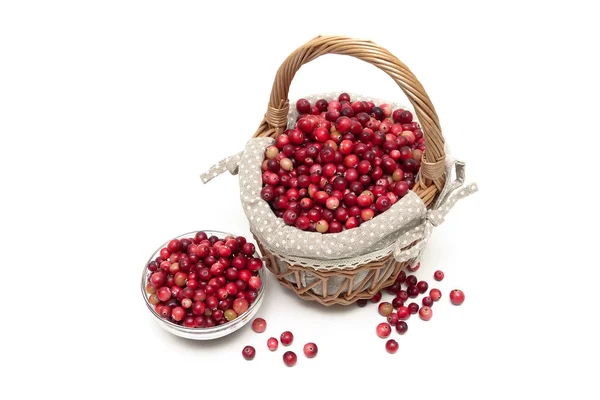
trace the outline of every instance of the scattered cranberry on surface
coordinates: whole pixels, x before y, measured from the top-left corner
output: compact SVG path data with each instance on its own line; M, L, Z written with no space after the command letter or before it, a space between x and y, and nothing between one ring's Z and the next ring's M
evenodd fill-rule
M428 287L428 283L425 281L419 281L416 286L421 294L425 293L427 291Z
M289 346L293 341L293 335L290 331L286 331L281 334L280 339L281 344L285 346Z
M313 358L317 355L318 349L317 345L314 343L310 342L310 343L305 344L303 348L304 353L307 358Z
M399 334L403 335L407 332L408 328L408 326L406 322L404 321L398 321L396 325L396 330Z
M291 367L295 365L297 361L297 357L295 353L292 351L288 351L283 354L283 362L284 362L286 366Z
M363 308L361 307L365 307L367 305L368 301L367 299L360 299L356 301L357 306Z
M422 306L419 311L419 315L422 320L428 321L431 319L432 315L432 310L431 308L427 306Z
M401 306L397 311L398 319L401 320L405 320L409 318L411 314L411 313L408 307L406 306Z
M435 302L439 300L441 298L442 294L440 290L435 288L433 289L431 289L429 295L432 299Z
M266 330L267 324L266 320L262 318L257 318L253 320L252 325L252 329L257 333L262 333Z
M450 300L453 305L460 305L464 302L465 298L465 296L462 290L457 289L453 289L450 293L449 298L450 296Z
M274 351L277 350L279 343L277 339L273 337L272 337L267 340L267 346L270 351Z
M387 302L383 302L379 304L378 309L379 313L383 316L387 316L391 314L392 313L394 308L393 307L391 303Z
M433 305L433 301L431 297L430 296L426 296L422 298L422 302L423 306L431 307Z
M437 281L442 281L444 279L444 275L443 271L439 270L438 270L434 272L434 279Z
M397 351L399 347L399 346L396 340L392 339L391 339L387 341L385 347L386 347L386 351L391 354L395 354Z
M415 314L419 312L420 307L417 303L413 302L411 303L410 303L408 307L410 312L410 314Z
M243 357L247 360L251 360L254 359L256 352L254 347L250 346L247 346L243 348L242 353Z
M376 303L377 303L381 300L382 296L382 293L379 291L371 298L371 302Z
M386 322L384 322L377 325L376 330L377 335L381 338L386 338L390 335L391 331L391 326Z
M387 316L387 320L389 324L393 326L396 325L399 320L398 314L396 313L391 313Z

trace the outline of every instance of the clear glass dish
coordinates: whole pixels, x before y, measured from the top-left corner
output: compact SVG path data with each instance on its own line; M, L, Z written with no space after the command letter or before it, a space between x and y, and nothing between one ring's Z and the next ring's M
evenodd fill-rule
M262 285L258 292L256 300L249 306L248 310L233 320L224 324L206 328L189 328L182 325L178 325L161 317L155 310L153 305L148 300L149 295L147 294L145 289L148 277L151 273L147 267L149 263L159 256L160 250L168 245L168 240L154 252L145 264L141 280L141 291L146 305L156 321L167 331L170 333L183 338L195 340L209 340L219 338L230 334L241 328L251 320L256 314L262 303L266 286L266 267L260 268L259 275L262 281ZM229 235L236 236L231 234L223 232L211 230L203 230L209 237L213 235L222 238ZM198 231L193 231L176 237L177 239L188 238L193 238ZM260 257L259 253L255 253L255 257Z

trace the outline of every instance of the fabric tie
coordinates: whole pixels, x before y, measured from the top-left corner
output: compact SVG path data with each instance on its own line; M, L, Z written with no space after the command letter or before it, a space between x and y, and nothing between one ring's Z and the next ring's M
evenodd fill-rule
M204 184L208 183L211 180L224 172L229 171L232 175L236 175L239 171L239 164L243 154L243 151L229 157L225 158L216 164L210 167L208 171L200 175L201 179Z
M402 262L413 259L417 262L425 248L434 228L444 222L444 218L457 201L474 193L479 189L474 182L463 187L465 174L465 166L464 162L454 160L453 164L455 171L456 177L440 195L433 208L424 214L424 223L400 236L395 243L393 253L396 260ZM417 242L414 246L408 247L410 244Z

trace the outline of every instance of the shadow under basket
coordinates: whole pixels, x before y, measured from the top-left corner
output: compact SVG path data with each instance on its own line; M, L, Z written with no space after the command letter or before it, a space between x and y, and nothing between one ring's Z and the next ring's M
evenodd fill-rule
M416 114L416 119L421 126L426 148L422 157L418 178L412 190L429 209L433 206L434 201L443 188L446 180L444 141L435 109L421 84L407 67L387 50L369 41L333 36L325 36L313 39L293 52L283 63L279 69L275 78L267 111L254 137L268 137L275 138L287 129L289 105L288 94L290 85L296 73L301 66L325 54L334 54L351 56L372 64L388 74L400 88L409 100ZM282 258L267 249L255 235L256 240L265 259L269 270L274 273L281 284L292 290L302 299L316 301L327 306L335 304L348 305L360 299L370 299L381 289L392 285L403 268L416 262L415 258L400 262L395 259L392 251L378 259L346 269L333 269L313 268L305 262L295 264L292 258L286 257ZM405 248L410 248L420 241L416 240L406 244Z

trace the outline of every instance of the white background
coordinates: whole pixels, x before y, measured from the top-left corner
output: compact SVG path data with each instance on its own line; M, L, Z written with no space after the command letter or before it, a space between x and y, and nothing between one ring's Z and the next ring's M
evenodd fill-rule
M0 398L218 398L478 398L598 398L597 213L599 71L597 11L587 2L416 2L262 2L62 1L48 2L0 1L0 202L2 323ZM467 299L462 307L450 306L447 296L434 306L434 318L427 323L411 317L408 334L398 338L401 350L390 356L373 330L381 320L374 307L326 308L300 301L271 279L260 315L268 320L268 332L258 336L248 327L223 340L198 343L172 337L154 322L140 295L139 280L144 261L161 242L184 232L203 228L250 234L238 198L237 178L226 175L203 187L197 175L216 161L242 149L262 118L277 67L292 50L318 34L338 34L374 40L402 59L420 79L434 103L454 156L467 162L467 178L480 184L480 192L460 202L433 235L418 275L428 279L436 268L444 269L447 278L439 285L445 295L455 286L464 289ZM293 83L289 98L339 89L407 102L386 74L360 61L330 55L303 67ZM288 329L294 331L299 363L292 369L283 366L281 348L275 355L266 351L266 339ZM321 349L316 359L305 360L300 346L314 340ZM246 363L239 352L247 343L257 347L257 359Z

